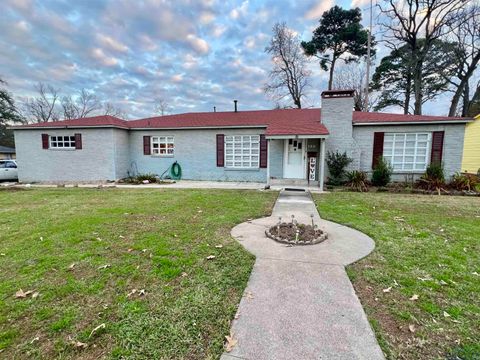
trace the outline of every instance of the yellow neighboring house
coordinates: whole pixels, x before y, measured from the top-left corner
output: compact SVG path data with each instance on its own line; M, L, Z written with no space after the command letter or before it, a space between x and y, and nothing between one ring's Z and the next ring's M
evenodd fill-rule
M474 121L467 124L466 125L463 154L462 169L463 172L472 173L476 174L480 168L480 114L476 116Z

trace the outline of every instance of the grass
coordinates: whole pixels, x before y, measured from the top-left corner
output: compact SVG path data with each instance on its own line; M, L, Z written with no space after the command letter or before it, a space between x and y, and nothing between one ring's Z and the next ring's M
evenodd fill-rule
M480 359L480 198L441 196L396 195L388 193L346 193L317 194L316 201L320 214L324 218L356 228L371 236L376 241L376 248L372 255L346 268L364 307L381 346L389 359L453 359L457 356L462 359ZM417 294L419 300L410 300Z
M254 258L230 237L230 229L237 223L269 214L276 197L275 192L241 191L162 190L76 189L33 189L20 191L0 190L0 358L71 358L94 359L102 358L157 359L217 359L223 350L223 342L250 274ZM20 289L38 292L39 296L16 299L14 294ZM214 255L215 259L207 260L208 255ZM86 343L86 347L80 346L77 342Z

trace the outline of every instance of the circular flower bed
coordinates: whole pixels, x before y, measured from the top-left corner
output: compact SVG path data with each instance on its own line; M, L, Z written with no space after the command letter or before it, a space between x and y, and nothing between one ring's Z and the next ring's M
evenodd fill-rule
M319 243L327 239L327 233L311 225L292 223L287 223L283 222L283 223L278 224L271 227L265 231L266 236L279 242L295 245L310 245Z

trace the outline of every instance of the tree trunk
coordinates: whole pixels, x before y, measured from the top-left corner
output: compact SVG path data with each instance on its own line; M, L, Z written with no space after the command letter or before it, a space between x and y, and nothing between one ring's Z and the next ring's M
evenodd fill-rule
M466 74L459 78L461 81L454 94L450 107L448 116L454 116L458 106L461 97L464 92L465 87L472 75L477 66L480 61L480 51L474 58L468 68Z
M463 99L463 103L461 116L464 117L465 117L468 111L469 105L470 94L470 90L468 80L467 82L464 89Z
M422 67L422 61L419 60L418 59L414 68L414 74L413 78L414 84L414 95L415 99L414 106L414 114L417 115L422 115L422 102L423 98L422 85L422 74L423 76Z
M409 73L407 76L407 80L405 92L404 110L404 114L409 114L410 101L411 93L411 80L412 82L411 76L411 72L409 72Z
M333 55L332 62L330 68L329 76L328 89L328 90L332 90L333 84L333 77L335 65L336 59Z

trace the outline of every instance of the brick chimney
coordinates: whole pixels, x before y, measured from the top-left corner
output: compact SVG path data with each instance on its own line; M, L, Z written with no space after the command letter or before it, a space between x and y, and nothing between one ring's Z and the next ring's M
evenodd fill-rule
M321 97L321 121L327 128L330 134L326 142L326 151L335 152L337 151L341 153L346 152L348 156L354 160L348 169L356 169L359 165L359 158L353 137L353 125L352 123L354 107L354 90L331 90L322 92Z

